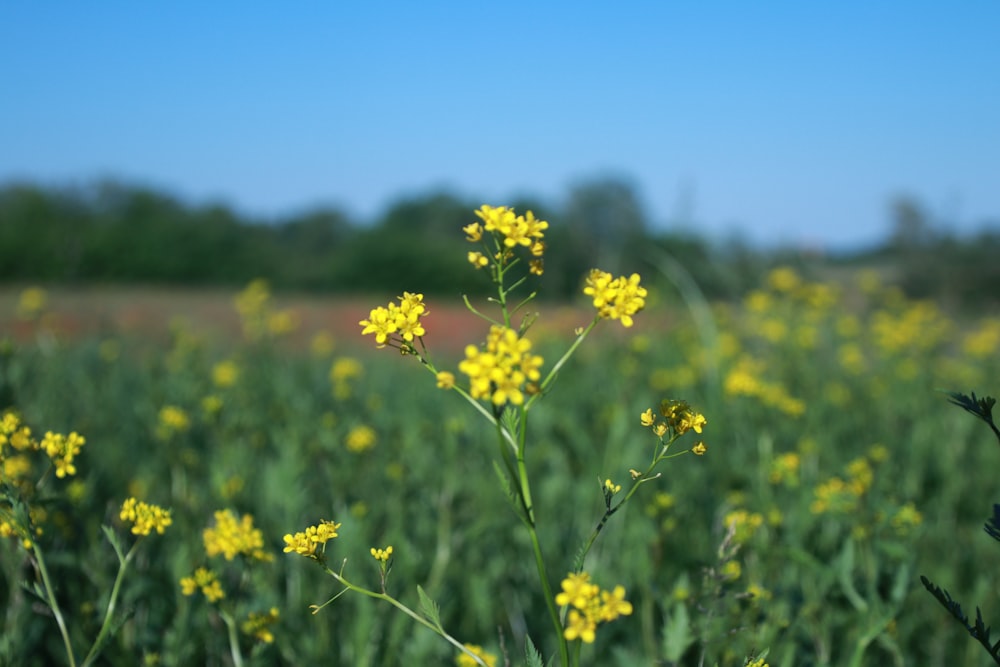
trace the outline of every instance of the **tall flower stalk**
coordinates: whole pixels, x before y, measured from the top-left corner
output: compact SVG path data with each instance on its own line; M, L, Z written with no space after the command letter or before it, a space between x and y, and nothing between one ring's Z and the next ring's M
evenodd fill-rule
M632 471L633 485L618 502L611 501L622 488L608 480L604 488L606 511L575 562L560 569L571 573L561 581L562 591L555 594L548 560L544 554L530 477L529 442L529 414L538 401L551 389L559 373L594 328L603 320L614 320L629 328L644 307L647 294L638 274L617 277L596 268L588 272L583 290L596 310L590 322L576 330L574 339L559 359L544 373L544 359L536 353L528 332L536 317L522 312L537 294L517 296L531 276L544 274L545 232L549 225L529 211L521 215L509 208L484 205L474 213L479 220L463 228L467 240L477 248L466 256L475 269L488 272L496 293L489 301L497 310L492 314L480 310L465 299L467 308L490 325L483 345L468 345L456 370L466 379L459 382L454 372L436 367L424 345L426 308L422 294L406 292L394 302L372 309L367 319L361 321L362 334L374 336L377 347L393 347L405 355L414 356L435 376L439 388L456 392L490 423L496 433L500 456L514 500L516 513L528 532L538 579L558 645L559 665L579 665L580 644L594 642L596 625L633 612L622 586L603 592L583 570L584 559L611 515L633 496L640 485L659 476L652 471L659 462L676 454L667 454L671 444L689 430L700 431L706 420L678 402L666 402L661 407L662 419L654 430L659 440L646 471ZM386 600L408 614L397 601L348 582L341 573L326 570L347 589ZM317 543L303 542L290 534L290 548L314 558ZM700 443L692 451L703 453L704 445ZM439 625L436 631L450 641ZM426 617L417 621L430 627Z

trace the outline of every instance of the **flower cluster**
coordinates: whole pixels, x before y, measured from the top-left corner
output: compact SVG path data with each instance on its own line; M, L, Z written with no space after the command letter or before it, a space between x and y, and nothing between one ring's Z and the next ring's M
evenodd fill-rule
M751 512L741 508L732 510L725 515L723 519L723 525L733 531L733 539L735 543L740 544L747 542L764 523L764 517L759 513L755 512Z
M587 572L569 574L561 583L562 591L554 598L557 604L572 607L568 613L564 635L567 640L581 639L586 643L594 643L596 628L599 623L612 621L623 615L629 615L633 612L632 604L624 599L625 593L623 586L617 586L611 591L601 590L599 586L591 582Z
M44 313L48 300L48 295L45 289L37 287L30 287L25 289L20 293L16 311L18 318L22 320L36 320Z
M693 410L686 401L670 399L665 399L660 403L659 416L654 415L652 408L648 409L640 415L640 421L643 426L650 427L656 436L662 440L668 436L672 439L679 437L690 431L701 434L703 429L707 424L707 420L704 415ZM708 450L703 441L699 441L692 447L691 451L699 456L703 454Z
M584 294L590 296L600 318L604 319L619 320L625 328L633 325L633 316L644 308L647 290L640 285L640 277L637 273L627 277L612 278L612 274L593 268L585 281Z
M212 557L221 554L227 561L231 561L238 555L243 555L255 560L266 561L272 560L273 556L263 550L264 543L261 531L253 526L253 515L246 514L238 519L234 513L228 509L216 511L214 515L216 525L203 530L203 540L207 556Z
M27 475L31 467L30 462L23 453L38 450L44 451L48 456L55 467L55 475L60 478L73 475L77 472L74 461L86 441L84 437L75 432L65 435L47 431L40 443L32 437L30 428L22 424L18 416L12 412L6 412L0 420L0 480L16 482Z
M284 553L294 552L307 557L317 559L317 547L324 545L329 540L338 536L337 531L342 524L324 520L319 525L307 527L305 531L292 534L287 534L282 538L286 544Z
M85 439L74 431L67 436L47 431L39 446L49 456L56 468L56 476L62 478L68 475L74 475L77 471L73 461L80 452L81 448L85 443Z
M37 448L37 444L31 437L31 432L30 428L22 424L16 414L8 412L0 420L0 480L11 482L17 482L29 473L31 465L30 461L23 453Z
M232 360L225 360L215 364L212 369L212 380L214 385L219 388L228 388L234 386L239 379L240 369L236 362Z
M370 552L373 558L381 563L387 563L393 552L393 548L391 545L383 549L371 548Z
M251 341L259 341L268 336L279 336L294 331L298 324L297 318L294 312L289 310L274 310L271 304L271 294L269 284L264 279L255 279L235 298L234 304L241 318L245 337Z
M493 325L488 335L485 351L473 345L466 346L466 359L459 363L459 370L470 378L470 395L476 399L490 399L494 405L501 406L508 402L518 405L524 404L524 392L533 393L537 391L537 383L541 376L540 369L543 362L542 357L530 353L531 343L528 339L518 337L518 333L509 328Z
M156 428L156 433L159 438L163 440L168 440L175 435L189 431L191 424L191 419L187 413L183 408L172 405L167 405L161 408L158 417L158 424Z
M248 617L241 625L241 631L245 634L253 637L265 643L272 643L275 638L270 628L277 623L280 614L278 608L273 607L266 613L259 613L251 612Z
M489 265L491 255L500 265L505 264L512 256L513 249L519 246L528 248L533 258L529 262L529 269L532 274L539 275L543 274L544 233L548 226L548 222L536 218L531 210L522 215L518 215L511 209L505 206L496 207L485 205L475 212L483 223L473 223L463 228L469 242L478 243L483 240L484 233L490 233L496 242L493 251L488 248L489 256L479 251L469 251L468 261L478 269Z
M363 452L373 447L376 441L376 434L373 428L366 425L358 425L351 429L345 438L345 444L348 450L357 453Z
M120 514L120 519L133 524L131 532L136 535L148 535L154 530L159 534L163 534L166 528L172 524L172 519L169 511L158 506L139 501L134 497L130 497L123 502Z
M207 568L200 567L195 570L192 576L181 578L180 583L183 595L190 596L200 590L209 602L213 603L224 598L225 594L215 573Z
M358 323L363 327L362 335L375 334L376 346L381 348L387 345L399 348L403 353L412 352L414 339L424 336L425 332L421 319L427 313L422 294L412 294L405 291L398 304L390 302L386 307L378 307L370 311L369 318Z

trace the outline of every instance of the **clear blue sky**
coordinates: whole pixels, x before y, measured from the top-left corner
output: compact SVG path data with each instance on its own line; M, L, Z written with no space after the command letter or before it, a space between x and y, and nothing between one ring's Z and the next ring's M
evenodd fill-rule
M754 241L839 246L882 238L888 227L888 202L898 194L914 196L935 216L968 230L1000 217L1000 2L802 2L356 2L242 3L210 2L8 2L0 5L0 183L19 178L63 186L109 176L153 186L195 203L220 200L254 216L279 216L321 204L339 205L363 221L396 199L441 187L497 205L525 193L559 205L573 184L608 173L632 179L653 222L685 219L705 237L738 231Z

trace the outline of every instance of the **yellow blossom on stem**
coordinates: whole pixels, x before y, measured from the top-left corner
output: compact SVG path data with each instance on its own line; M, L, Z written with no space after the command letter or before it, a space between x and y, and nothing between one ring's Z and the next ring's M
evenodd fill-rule
M133 523L131 533L138 535L148 535L154 530L159 534L163 534L166 528L172 524L170 512L158 506L139 501L133 497L124 500L120 513L120 520Z
M383 549L370 548L370 552L374 559L382 563L386 563L391 556L393 552L393 548L391 545Z
M74 431L67 436L51 432L47 432L38 447L45 451L52 461L56 468L56 476L62 478L76 473L76 468L73 462L75 457L79 454L82 447L85 443L85 439Z
M182 578L180 581L182 592L185 596L190 596L200 590L209 602L213 603L224 598L225 594L215 573L207 568L197 568L191 576Z
M541 377L540 368L543 362L542 357L530 353L532 345L528 339L519 337L513 329L493 325L487 339L485 352L470 344L466 349L466 359L459 364L459 370L470 378L470 395L476 399L488 399L498 406L508 403L519 405L524 403L525 384L538 382Z
M426 332L421 319L427 313L422 294L414 294L405 291L402 297L398 297L398 303L390 303L385 307L378 307L370 311L369 318L358 323L363 327L362 335L375 334L376 343L379 348L392 344L403 351L412 351L414 340L423 336Z
M203 530L203 540L206 552L209 557L221 554L227 561L232 560L238 555L243 555L256 560L267 561L272 560L273 556L263 550L264 543L261 531L253 526L253 515L246 514L239 518L230 510L220 510L215 512L215 526Z
M277 623L280 613L278 607L273 607L266 613L259 613L251 612L248 617L241 625L241 631L245 634L253 637L265 643L273 643L274 636L270 628Z
M307 527L305 531L292 534L287 534L282 538L286 544L284 553L294 552L307 557L316 558L317 547L325 545L327 541L338 536L337 531L342 524L324 520L319 525Z
M478 223L472 223L462 228L462 230L467 236L467 240L470 242L478 242L482 239L483 229L482 225Z
M588 573L581 572L568 574L561 584L563 590L554 598L557 604L572 607L567 614L564 636L567 640L581 639L585 643L592 643L595 639L596 629L599 623L612 621L620 616L629 615L633 612L633 605L625 599L625 592L623 586L617 586L611 591L603 591L595 584L591 583Z
M633 323L632 316L644 308L647 290L640 285L640 277L637 273L627 277L612 278L612 274L593 268L585 281L584 294L590 296L600 318L618 320L626 327L631 327Z
M478 269L483 268L489 265L489 258L481 252L475 251L470 251L467 256L469 263Z
M359 425L352 428L345 438L345 445L350 451L358 453L365 451L373 447L376 441L376 434L373 428L366 425Z

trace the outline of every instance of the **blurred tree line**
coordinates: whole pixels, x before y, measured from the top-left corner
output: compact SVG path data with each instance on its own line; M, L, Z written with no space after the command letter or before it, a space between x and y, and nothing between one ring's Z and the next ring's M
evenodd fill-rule
M469 268L465 256L470 248L460 228L476 220L473 211L483 203L438 193L397 201L378 219L363 225L336 208L321 208L267 223L248 219L221 205L191 206L159 191L107 181L80 189L45 188L29 184L11 184L0 188L0 281L54 284L111 283L240 286L259 276L278 288L303 291L396 293L405 288L438 295L487 294L490 281ZM676 221L665 229L653 229L632 186L623 180L605 179L577 185L559 211L536 200L506 202L520 212L530 209L551 224L546 236L545 275L535 280L544 298L565 299L576 293L586 272L595 265L612 272L642 271L645 281L695 284L709 298L735 298L759 284L761 274L775 264L793 264L808 273L819 264L852 266L875 265L912 296L950 298L965 305L997 300L1000 281L1000 232L984 232L974 239L960 239L936 229L925 212L910 199L894 203L892 232L883 246L842 256L809 256L785 249L757 250L737 241L712 244L692 232L690 221Z

